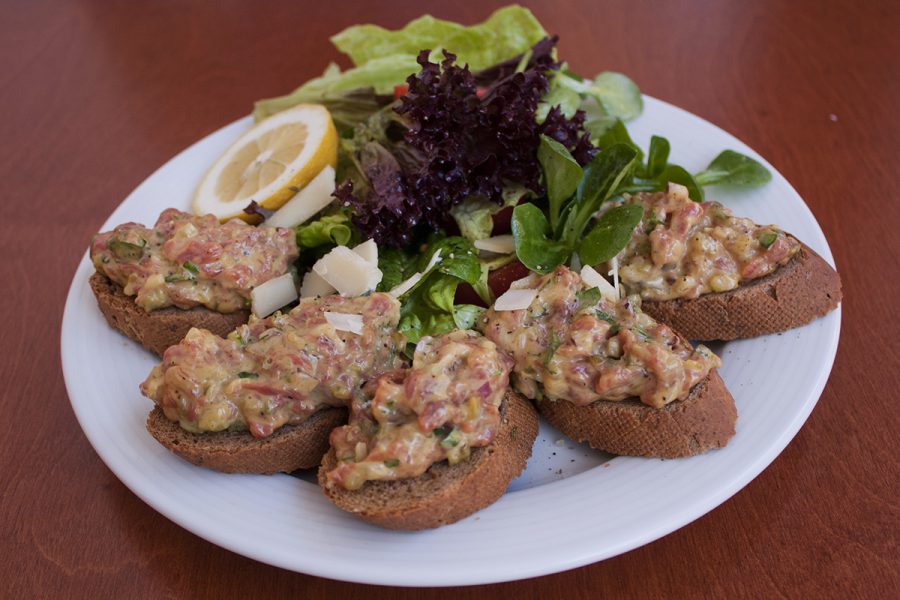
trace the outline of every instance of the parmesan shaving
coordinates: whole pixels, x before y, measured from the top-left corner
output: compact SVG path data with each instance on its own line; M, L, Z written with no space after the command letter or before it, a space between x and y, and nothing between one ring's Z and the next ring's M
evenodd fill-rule
M393 288L388 293L393 297L397 298L405 293L414 286L422 279L423 275L421 272L416 272L410 277Z
M374 239L370 239L353 248L353 252L357 254L370 264L376 267L378 266L378 248Z
M422 273L426 273L433 267L441 260L441 249L438 249L433 255L426 266L424 272Z
M313 297L319 297L332 294L337 290L326 281L313 270L309 270L304 277L300 289L300 298Z
M331 312L327 311L323 313L326 320L335 330L345 331L359 335L362 334L364 322L362 316L357 314L351 314Z
M440 260L441 249L438 249L431 258L424 271L415 273L407 279L394 287L388 293L396 298L404 294L417 284L427 272L429 272Z
M292 275L287 273L279 277L274 278L254 288L251 292L251 308L254 315L260 319L267 316L298 298L297 292Z
M374 290L383 277L382 272L361 256L344 246L337 246L313 265L313 271L334 288L343 296L358 296L370 291Z
M525 277L515 281L510 284L509 289L531 289L535 287L539 280L539 275L535 273L531 273Z
M497 254L509 254L515 251L515 242L512 235L507 234L474 241L475 248L487 252Z
M611 270L607 274L613 277L613 286L615 290L617 298L621 298L621 291L619 287L619 278L618 274L619 268L618 256L614 256L610 263Z
M265 221L266 226L289 228L296 226L306 221L331 203L333 199L332 194L335 188L335 171L330 165L326 165L308 184L299 191L278 210Z
M585 265L582 269L580 274L583 281L589 286L598 288L602 297L612 302L617 302L619 298L617 290L599 273L589 265Z
M493 309L497 311L506 311L519 310L528 308L536 297L538 293L538 289L513 289L511 288L495 300Z

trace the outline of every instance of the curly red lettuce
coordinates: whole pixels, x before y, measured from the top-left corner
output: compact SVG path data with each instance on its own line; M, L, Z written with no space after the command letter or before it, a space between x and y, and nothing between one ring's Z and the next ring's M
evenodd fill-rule
M475 74L455 63L456 56L446 50L441 64L429 62L429 51L423 50L416 59L422 70L407 79L408 91L389 109L373 116L369 123L359 126L346 146L352 163L349 178L336 189L335 196L354 212L353 222L365 238L372 237L381 245L402 247L426 232L447 228L452 222L449 209L470 197L480 197L500 205L504 188L514 184L542 194L537 151L542 133L562 143L582 165L588 163L596 152L584 130L584 114L579 111L570 120L560 110L551 110L540 125L534 117L540 100L549 91L548 72L560 67L552 55L556 37L542 39L530 52Z

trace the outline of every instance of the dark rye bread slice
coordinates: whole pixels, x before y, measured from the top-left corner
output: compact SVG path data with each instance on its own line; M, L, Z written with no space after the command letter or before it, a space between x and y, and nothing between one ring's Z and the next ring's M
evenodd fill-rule
M544 400L537 402L538 411L550 423L575 441L588 443L593 448L620 455L668 458L684 457L699 454L711 449L724 447L735 433L736 409L733 399L717 371L713 370L705 379L694 387L686 399L673 402L660 409L645 405L636 398L617 402L600 400L587 406L579 407L569 402Z
M245 310L227 314L220 313L201 307L185 310L173 307L156 310L149 312L135 304L134 298L126 295L119 286L100 273L94 273L90 279L90 286L97 300L100 309L110 326L159 356L169 347L180 342L192 327L206 329L219 336L224 337L249 319L249 311Z
M326 474L338 464L333 448L325 455L318 476L319 483L327 497L340 508L376 525L390 529L417 530L432 528L456 522L493 503L501 497L510 483L525 467L538 431L538 416L530 402L509 390L501 407L501 425L495 437L488 446L472 449L469 459L452 466L445 461L434 464L420 477L390 481L368 481L360 490L350 491L338 486L328 487Z
M754 337L784 331L807 324L837 307L842 297L840 277L832 267L806 245L802 245L800 251L786 264L767 276L753 280L727 292L705 294L695 299L680 299L665 301L642 301L642 310L657 320L668 325L689 339L698 340L728 340Z
M343 408L327 408L317 411L302 424L282 427L266 438L256 439L247 431L232 431L195 434L182 429L179 424L166 418L161 408L157 406L149 414L146 426L151 435L164 446L180 457L196 465L228 473L247 473L268 474L312 468L318 466L329 446L329 435L333 429L347 422L347 410Z

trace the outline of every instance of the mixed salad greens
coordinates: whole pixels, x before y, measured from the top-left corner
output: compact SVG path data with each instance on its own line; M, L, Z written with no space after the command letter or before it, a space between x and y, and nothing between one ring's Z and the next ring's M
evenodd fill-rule
M693 174L669 160L670 144L664 137L652 136L646 158L624 124L640 115L644 107L638 86L624 75L607 71L590 80L575 73L556 56L555 41L526 8L511 6L498 10L482 23L468 27L424 15L395 32L372 25L353 26L331 38L337 48L348 55L354 67L343 71L335 64L285 97L257 101L254 114L257 121L302 102L327 106L340 134L336 202L315 220L296 227L306 267L333 247L374 239L380 248L378 263L384 276L377 290L386 291L418 274L402 295L401 329L413 343L424 336L469 327L494 296L489 284L494 272L520 264L541 274L567 262L595 265L612 259L625 247L642 216L642 208L628 203L606 208L623 194L664 190L670 181L687 186L692 200L703 201L705 185L759 186L772 178L766 168L747 156L726 149L703 171ZM512 231L515 252L480 254L475 242Z

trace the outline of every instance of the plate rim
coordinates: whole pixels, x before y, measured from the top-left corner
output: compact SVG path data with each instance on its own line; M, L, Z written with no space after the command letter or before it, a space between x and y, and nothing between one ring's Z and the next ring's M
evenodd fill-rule
M71 322L84 292L91 267L86 250L77 267L69 288L63 313L60 340L60 353L63 373L69 400L80 426L97 454L120 481L153 509L195 535L238 554L285 569L349 582L410 587L427 586L474 585L509 581L561 572L612 557L649 543L683 527L719 506L746 486L780 455L806 421L817 403L831 374L840 337L841 307L836 309L820 359L824 360L815 380L809 387L810 393L806 401L793 413L793 417L777 439L768 440L767 448L723 485L705 495L703 501L684 506L670 515L665 525L640 532L598 551L575 552L570 556L549 561L537 567L532 564L504 564L504 571L495 576L480 571L437 579L431 574L406 573L402 579L378 573L349 571L340 564L332 565L321 561L312 568L299 568L297 562L264 550L250 551L227 536L201 528L184 514L173 511L164 503L146 493L137 474L131 472L101 444L92 437L97 434L85 408L75 400L79 385L72 358L66 350L72 331L66 324ZM657 103L690 119L699 119L762 161L801 201L801 208L819 236L818 245L825 260L833 265L833 256L822 231L810 208L786 178L762 157L737 138L708 120L664 101L644 95L645 102L651 105ZM168 160L140 183L111 213L102 227L107 227L148 182L192 149L205 143L213 137L239 127L250 118L245 116L230 123L198 140ZM624 456L610 462L627 460ZM530 490L522 490L513 494L526 493ZM577 476L562 481L573 481Z

